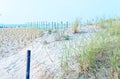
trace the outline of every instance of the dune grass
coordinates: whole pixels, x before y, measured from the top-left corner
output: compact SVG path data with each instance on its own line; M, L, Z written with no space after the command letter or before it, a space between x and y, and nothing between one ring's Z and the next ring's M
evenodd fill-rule
M61 61L62 65L63 73L66 74L70 73L72 70L72 72L75 71L78 75L77 79L78 78L81 76L85 76L82 78L86 79L90 79L88 78L93 77L96 79L103 79L103 72L104 71L106 71L106 73L104 72L106 74L106 78L111 79L120 79L120 20L118 19L111 19L107 20L102 20L99 25L100 27L100 29L96 34L91 40L89 43L83 42L85 44L80 48L76 46L76 48L71 47L65 51L65 54L63 54L61 59L65 61ZM72 61L74 64L75 68L71 67L70 62ZM73 78L69 78L67 79L71 79ZM70 51L73 50L72 52ZM104 70L102 71L99 70ZM74 56L73 54L74 52Z
M72 28L73 29L73 33L77 33L78 32L79 22L80 22L77 18Z
M1 39L0 37L0 43L3 44L6 40L6 44L9 43L11 43L11 45L16 42L18 45L19 46L22 41L24 44L24 46L26 46L30 43L35 39L41 36L42 35L42 31L38 30L40 29L34 28L21 27L19 28L0 28L0 35Z

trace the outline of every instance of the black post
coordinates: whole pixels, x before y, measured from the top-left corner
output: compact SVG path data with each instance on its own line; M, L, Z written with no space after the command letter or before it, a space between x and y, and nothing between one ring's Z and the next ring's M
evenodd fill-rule
M26 79L30 79L30 61L31 51L29 50L27 50L27 66L26 75Z

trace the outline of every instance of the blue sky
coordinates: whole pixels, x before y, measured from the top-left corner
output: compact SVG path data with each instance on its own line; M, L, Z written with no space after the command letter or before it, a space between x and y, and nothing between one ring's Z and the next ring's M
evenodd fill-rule
M109 17L119 17L120 15L120 0L0 0L0 23L22 23L29 22L34 21L32 22L39 21L68 21L72 21L76 19L76 18L80 18L85 19L85 20L94 18L99 17L104 17L102 16Z

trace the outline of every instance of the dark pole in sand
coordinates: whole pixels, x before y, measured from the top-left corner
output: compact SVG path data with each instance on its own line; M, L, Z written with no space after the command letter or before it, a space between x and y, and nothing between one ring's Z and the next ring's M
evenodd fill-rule
M29 50L27 50L27 66L26 75L26 79L30 79L30 61L31 51Z

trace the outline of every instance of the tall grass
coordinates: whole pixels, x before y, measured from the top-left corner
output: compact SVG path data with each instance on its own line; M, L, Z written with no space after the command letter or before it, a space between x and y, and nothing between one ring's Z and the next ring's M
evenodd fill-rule
M75 70L77 73L77 70L79 70L77 74L81 75L81 73L84 77L84 79L89 79L90 76L95 78L96 79L101 78L99 79L103 78L102 72L99 71L104 68L104 69L108 72L104 74L107 74L106 78L113 79L120 79L120 70L119 72L120 66L120 20L112 19L108 19L110 20L102 20L102 23L100 22L101 25L99 25L101 30L99 30L96 34L91 40L91 42L87 43L84 42L84 46L83 46L80 48L78 47L75 49L71 47L70 48L67 52L68 52L67 55L63 55L61 58L65 60L61 62L65 64L66 65L62 66L62 67L65 71L67 67L67 70ZM76 65L76 69L70 69L70 62L71 61L78 65ZM70 50L74 50L75 51L71 53ZM76 55L71 56L72 54L73 53ZM69 58L71 60L69 62L68 60Z

